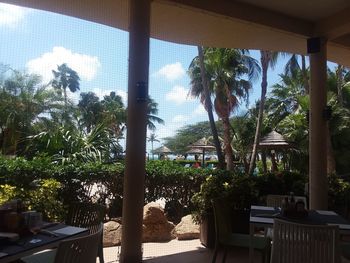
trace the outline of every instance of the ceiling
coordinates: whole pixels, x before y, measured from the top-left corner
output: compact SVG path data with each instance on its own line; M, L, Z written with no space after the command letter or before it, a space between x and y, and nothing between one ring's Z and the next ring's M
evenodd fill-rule
M344 0L215 0L153 0L151 11L151 37L178 43L193 45L240 48L275 50L302 54L306 52L306 39L310 37L324 37L328 39L328 59L350 67L350 0ZM40 9L67 15L103 24L124 30L128 29L129 0L30 0L0 0L2 2Z

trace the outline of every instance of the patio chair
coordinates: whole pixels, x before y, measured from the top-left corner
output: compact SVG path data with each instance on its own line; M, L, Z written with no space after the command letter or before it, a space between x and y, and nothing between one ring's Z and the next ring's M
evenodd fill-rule
M86 236L64 240L60 243L57 249L53 250L46 251L29 256L21 259L24 263L96 263L96 259L101 238L103 229L103 224L101 223L98 228L98 230L94 233Z
M105 213L105 208L102 204L83 202L75 202L70 205L66 218L65 223L68 225L80 227L89 229L90 234L96 233L99 229L101 222L102 224L104 219ZM99 243L98 252L99 262L104 263L103 250L103 230L101 233L100 245Z
M231 217L231 209L228 203L225 199L216 199L212 201L214 211L215 227L216 236L214 254L212 259L212 263L216 262L216 258L219 250L221 247L224 249L224 253L222 262L225 262L227 254L227 249L230 247L242 247L249 248L250 244L250 236L246 234L234 233L232 232ZM270 248L270 239L265 237L254 236L252 242L253 248L258 250L262 252L262 263L267 259L268 263Z
M272 207L280 207L282 206L282 202L285 198L285 197L289 195L273 195L269 194L271 195L267 195L266 200L266 205ZM301 200L303 201L305 205L305 209L308 209L307 200L305 196L294 196L295 201Z
M271 263L340 263L339 230L338 226L318 225L310 225L297 223L279 219L274 219L274 225L272 250L271 259Z

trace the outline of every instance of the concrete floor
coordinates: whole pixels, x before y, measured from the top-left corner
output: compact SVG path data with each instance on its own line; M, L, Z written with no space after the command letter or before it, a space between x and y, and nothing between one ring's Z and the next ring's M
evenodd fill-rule
M179 241L175 239L169 242L163 243L143 243L143 261L149 263L193 263L198 262L202 263L211 262L213 251L206 248L200 243L198 239L185 241ZM248 249L240 249L238 248L229 252L227 262L248 263ZM104 253L105 263L111 263L118 262L117 258L117 254L121 247L104 248ZM261 262L261 257L259 252L256 252L254 262ZM221 262L221 258L222 254L218 253L217 262Z
M143 262L152 263L207 263L211 262L213 251L202 246L198 239L185 241L179 241L176 239L169 242L161 243L143 243ZM249 253L248 249L237 248L228 252L227 262L244 263L248 263L249 259ZM121 247L111 247L109 248L104 248L104 253L105 263L112 263L119 262L117 259L117 254ZM261 254L257 251L255 251L254 263L261 263ZM217 262L221 262L222 255L220 252L217 258ZM343 258L342 259L341 263L350 263L350 261Z

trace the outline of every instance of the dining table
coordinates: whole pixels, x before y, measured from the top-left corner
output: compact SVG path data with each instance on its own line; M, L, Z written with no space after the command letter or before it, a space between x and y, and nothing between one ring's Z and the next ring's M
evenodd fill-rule
M252 263L253 261L254 249L252 245L253 236L254 236L256 228L273 228L274 218L278 218L305 224L332 225L337 225L339 228L339 233L342 235L350 235L350 222L335 212L326 210L308 210L308 215L304 218L292 219L281 215L281 209L278 207L273 207L252 205L250 211L250 216L249 223L250 229L249 231L250 235L249 258L249 262Z
M60 242L66 239L79 237L84 236L89 234L89 230L87 228L83 228L66 225L62 223L45 223L39 232L35 234L29 234L22 236L17 240L13 241L0 240L0 263L8 263L47 249L57 248Z

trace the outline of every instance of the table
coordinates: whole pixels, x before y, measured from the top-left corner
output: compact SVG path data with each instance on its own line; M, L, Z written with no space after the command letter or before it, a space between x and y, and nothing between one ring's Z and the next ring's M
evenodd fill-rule
M250 237L249 258L249 262L253 262L253 257L254 249L252 245L252 240L254 233L256 227L261 227L265 228L269 227L273 227L274 218L278 217L284 219L291 221L307 224L318 224L335 225L339 226L339 232L342 234L350 234L350 223L345 219L333 211L319 210L309 210L308 217L304 219L300 219L296 220L287 218L280 215L280 209L275 207L257 206L251 206L250 219Z
M61 224L55 224L47 225L44 229L54 233L55 236L49 234L39 233L34 236L21 237L18 241L8 245L0 245L0 263L7 263L21 258L43 250L57 247L60 242L65 239L78 237L86 235L89 233L89 230L85 228L74 227L65 225L60 223ZM33 239L40 240L40 241L36 243L32 243Z

